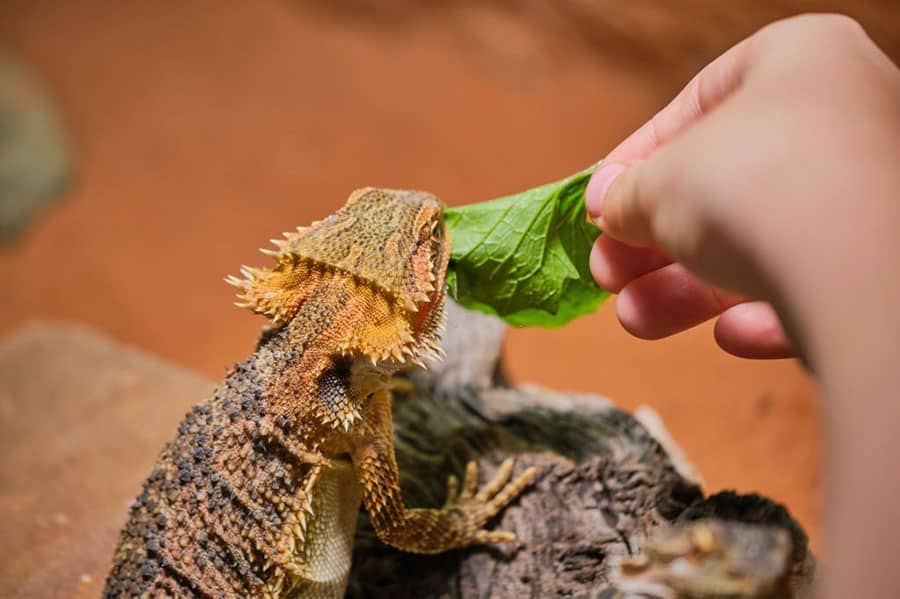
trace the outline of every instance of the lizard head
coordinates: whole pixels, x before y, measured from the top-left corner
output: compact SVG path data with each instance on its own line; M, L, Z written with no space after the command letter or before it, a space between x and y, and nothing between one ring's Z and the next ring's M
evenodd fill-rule
M769 597L783 585L791 571L791 540L787 531L780 527L724 521L715 519L706 519L656 531L645 543L641 554L622 560L613 577L618 588L628 596L671 598L720 596L745 599Z
M364 188L353 192L343 207L323 220L284 235L284 239L272 240L276 250L261 250L276 260L274 268L257 269L242 267L244 278L230 277L225 280L241 289L238 305L268 316L276 327L289 324L306 302L329 294L342 309L332 318L347 318L344 324L333 322L333 329L343 331L336 347L345 355L362 355L381 366L394 369L408 360L420 361L423 357L440 352L437 345L442 321L445 276L450 252L450 240L443 221L443 205L437 197L427 192Z

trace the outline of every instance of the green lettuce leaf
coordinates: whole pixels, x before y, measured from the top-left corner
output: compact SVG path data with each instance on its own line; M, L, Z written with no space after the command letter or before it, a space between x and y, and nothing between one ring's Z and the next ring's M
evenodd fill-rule
M584 191L594 166L560 181L491 201L445 209L445 220L452 234L452 250L447 278L449 295L464 307L500 317L513 326L559 327L579 316L595 311L609 294L595 283L589 271L589 254L593 242L601 231L587 220L584 205Z

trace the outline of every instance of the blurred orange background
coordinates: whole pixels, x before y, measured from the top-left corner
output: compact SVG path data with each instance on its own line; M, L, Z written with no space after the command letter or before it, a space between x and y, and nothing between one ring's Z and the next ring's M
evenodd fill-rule
M216 378L254 347L261 320L232 306L232 291L221 279L242 265L266 262L255 250L280 232L319 218L339 207L352 189L366 185L429 189L451 204L471 203L558 179L598 159L660 107L707 61L769 20L807 9L842 9L858 16L892 56L900 54L900 22L889 2L667 2L663 0L538 2L417 2L262 0L253 1L131 2L6 0L0 19L0 46L30 65L57 101L73 145L77 176L63 198L14 243L0 251L0 333L34 317L79 321ZM708 325L660 342L635 341L618 326L612 300L597 313L560 330L514 330L508 338L507 357L513 380L605 395L629 409L645 403L656 408L706 479L708 492L726 488L762 492L787 505L821 545L819 420L814 385L794 361L751 362L725 356L715 345Z

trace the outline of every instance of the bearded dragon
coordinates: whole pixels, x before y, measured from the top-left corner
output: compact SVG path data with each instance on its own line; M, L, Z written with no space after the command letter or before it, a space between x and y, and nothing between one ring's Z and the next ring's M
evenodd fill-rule
M403 504L394 452L391 399L392 373L437 353L451 240L442 219L442 202L425 192L366 188L353 192L344 207L325 219L273 241L276 250L263 250L277 262L272 268L242 268L242 277L225 279L240 289L239 304L272 320L257 349L245 362L235 365L210 398L194 407L180 424L176 438L165 447L133 505L115 552L103 597L297 597L321 599L344 596L358 511L362 503L381 540L408 552L433 553L479 544L516 542L513 533L485 530L485 524L524 490L538 473L530 467L509 483L514 463L507 461L479 491L477 464L468 464L462 484L450 475L446 504L438 509L410 509Z

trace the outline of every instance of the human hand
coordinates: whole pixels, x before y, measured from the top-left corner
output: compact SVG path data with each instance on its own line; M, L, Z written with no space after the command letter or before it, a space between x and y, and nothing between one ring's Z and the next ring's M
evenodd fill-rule
M896 214L900 141L900 74L853 20L835 15L812 15L776 22L737 45L701 71L670 104L613 150L597 170L586 192L587 210L604 231L592 251L591 269L598 284L618 294L617 313L625 328L641 338L660 338L716 317L715 338L725 350L744 357L786 357L794 352L781 324L785 323L795 346L807 352L808 334L818 316L809 307L836 293L835 284L852 289L855 281L877 266L880 241L897 223L884 210Z
M661 112L612 151L594 175L586 193L587 211L605 231L593 249L590 267L600 285L619 293L616 310L625 328L646 339L665 336L718 316L715 333L720 346L733 353L751 357L787 356L795 348L815 370L824 405L826 529L829 566L825 573L824 598L900 596L900 572L894 564L900 541L900 493L898 429L900 415L900 234L900 72L853 21L844 17L819 15L789 19L766 27L710 64Z

